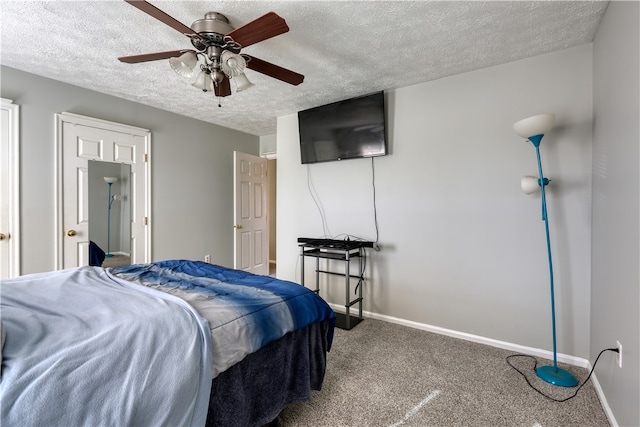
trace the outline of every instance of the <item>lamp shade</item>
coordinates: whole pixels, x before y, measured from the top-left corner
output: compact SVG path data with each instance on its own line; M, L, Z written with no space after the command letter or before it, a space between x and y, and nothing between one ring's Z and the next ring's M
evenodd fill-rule
M197 63L197 55L192 51L188 51L177 57L173 57L169 59L169 63L173 70L184 77L191 78L194 74L194 70Z
M233 53L233 52L226 50L221 53L221 62L220 67L224 73L231 77L238 76L243 73L246 66L246 61L242 55Z
M118 178L116 177L103 177L104 181L109 184L112 184L118 181Z
M213 82L210 74L205 71L201 71L192 86L197 88L205 92L213 92Z
M551 129L555 122L555 115L550 113L545 114L540 114L523 119L513 124L514 131L521 137L526 138L537 135L543 135Z
M521 179L521 185L522 191L526 194L532 194L540 190L539 181L538 177L532 176L523 176Z
M244 73L242 73L234 77L237 87L237 91L240 92L254 86L254 84L250 82Z

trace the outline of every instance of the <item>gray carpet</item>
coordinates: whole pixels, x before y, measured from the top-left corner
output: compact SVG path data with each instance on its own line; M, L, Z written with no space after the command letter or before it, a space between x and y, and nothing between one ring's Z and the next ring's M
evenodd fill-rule
M329 354L327 372L322 391L314 393L310 402L290 405L278 416L277 426L525 426L529 427L566 426L610 426L590 380L581 390L576 397L563 403L556 403L540 395L530 388L523 377L507 364L505 358L513 352L376 320L367 319L350 331L337 329L332 350ZM539 380L533 371L533 360L518 358L511 362L526 374L532 384L559 400L575 393L575 388L556 387ZM588 374L585 369L560 365L575 375L581 384ZM540 360L538 364L545 365L551 362Z

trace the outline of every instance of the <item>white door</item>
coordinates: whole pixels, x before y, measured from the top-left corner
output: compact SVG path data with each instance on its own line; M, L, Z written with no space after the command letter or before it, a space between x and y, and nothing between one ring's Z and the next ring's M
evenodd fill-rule
M19 225L19 107L10 100L2 98L0 111L1 115L0 130L1 135L0 148L0 271L0 279L6 279L18 276L20 272Z
M130 188L131 224L131 263L151 262L149 220L150 198L150 134L148 130L67 113L57 114L58 162L58 193L57 268L67 268L89 264L88 189L88 164L89 160L127 164L131 166Z
M269 244L267 210L267 160L259 157L239 152L234 152L234 231L235 235L234 242L234 268L257 274L269 275L269 262L268 258Z

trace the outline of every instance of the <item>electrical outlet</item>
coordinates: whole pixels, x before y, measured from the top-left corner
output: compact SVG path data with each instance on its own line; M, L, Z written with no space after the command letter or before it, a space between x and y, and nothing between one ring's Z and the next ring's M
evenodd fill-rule
M622 366L622 346L618 340L617 342L617 347L618 351L616 354L616 361L619 367L621 368Z
M212 255L209 254L205 255L204 260L205 262L210 263L211 263L211 256Z

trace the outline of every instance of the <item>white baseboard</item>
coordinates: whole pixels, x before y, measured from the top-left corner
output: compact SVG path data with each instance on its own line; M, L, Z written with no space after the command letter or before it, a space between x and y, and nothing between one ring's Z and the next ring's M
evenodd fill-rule
M443 335L513 351L518 353L530 355L550 360L553 360L553 352L498 340L458 331L399 318L370 312L363 311L363 318L371 318ZM617 423L601 387L594 373L591 377L595 389L604 411L608 418L611 426L618 427ZM558 362L565 363L587 369L589 372L592 368L591 363L586 359L564 354L558 353L557 358ZM345 307L337 304L330 303L331 308L336 312L345 313ZM357 310L351 309L351 315Z
M371 318L405 326L465 340L508 350L520 353L544 358L549 360L553 360L553 352L498 340L467 333L444 328L380 314L363 311L363 317ZM585 359L569 355L558 353L557 358L558 362L565 363L584 368L589 367L589 361ZM336 304L329 304L335 311L344 313L344 307Z
M619 427L619 425L607 401L603 391L597 379L595 372L594 372L591 378L591 382L592 381L598 397L611 426L614 427ZM592 367L589 363L589 371Z

